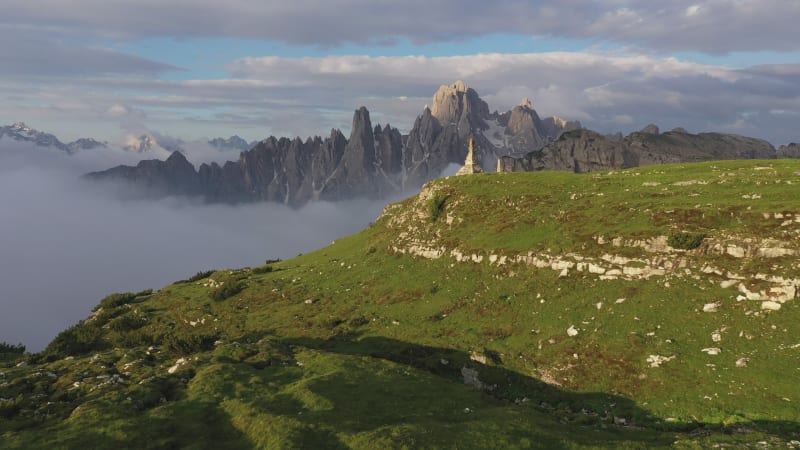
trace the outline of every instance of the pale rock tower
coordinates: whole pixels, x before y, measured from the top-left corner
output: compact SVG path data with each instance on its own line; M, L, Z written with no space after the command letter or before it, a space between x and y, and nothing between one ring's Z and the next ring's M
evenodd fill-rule
M475 155L475 139L470 137L468 154L467 154L464 166L458 171L456 175L467 175L479 173L484 173Z

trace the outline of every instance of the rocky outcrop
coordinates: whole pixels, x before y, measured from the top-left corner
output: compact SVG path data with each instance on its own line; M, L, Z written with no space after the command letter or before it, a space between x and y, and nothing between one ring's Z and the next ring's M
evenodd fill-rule
M249 143L237 135L235 135L226 139L222 138L215 138L208 141L208 144L219 150L235 150L244 151L248 150L257 144L257 142L253 142Z
M709 133L689 134L685 130L668 132L657 134L657 129L651 128L643 132L635 132L621 139L602 135L589 130L577 130L564 133L557 141L547 145L539 151L532 152L521 158L503 157L498 167L504 172L547 170L560 170L576 172L589 172L657 164L729 159L770 159L775 157L775 149L767 141L730 134Z
M426 107L416 121L409 135L403 155L406 185L418 186L436 176L450 164L462 164L467 153L469 139L475 138L475 157L485 171L493 170L498 159L506 155L522 156L529 152L541 149L545 145L557 139L564 131L581 128L580 122L569 122L557 117L541 119L529 99L525 99L510 111L504 113L490 112L487 105L474 90L461 80L451 85L441 86L434 96L432 109Z
M789 144L780 146L777 152L777 158L800 158L800 144L796 143L791 143Z

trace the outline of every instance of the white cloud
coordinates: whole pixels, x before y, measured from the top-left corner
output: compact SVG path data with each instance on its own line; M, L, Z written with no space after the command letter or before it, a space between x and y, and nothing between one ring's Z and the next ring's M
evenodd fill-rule
M62 33L81 33L104 37L130 38L169 37L231 37L272 40L295 44L334 46L348 43L390 45L400 39L422 42L449 41L498 33L513 33L609 42L664 51L680 50L718 53L763 50L800 50L800 40L796 39L796 21L800 14L800 2L794 0L677 0L668 2L603 0L545 0L534 2L503 0L489 2L474 0L409 0L396 4L366 0L349 0L345 3L316 0L295 0L291 2L265 2L257 0L231 0L224 2L213 0L116 0L111 6L107 0L74 0L66 3L61 0L6 0L0 25L17 29L33 28Z
M630 54L587 52L553 52L530 54L504 54L496 53L443 57L406 56L376 57L354 55L298 58L252 57L231 62L229 79L170 81L138 78L98 77L58 80L57 86L30 85L24 89L14 82L0 83L0 96L16 96L18 100L0 105L0 119L7 117L9 122L20 120L36 124L38 116L71 118L84 117L86 122L109 120L109 104L117 115L126 111L141 111L133 123L139 128L156 129L188 139L239 134L249 140L261 139L272 134L280 136L326 135L332 127L348 130L353 110L363 105L370 109L374 122L390 123L406 132L439 85L464 78L488 102L491 109L508 110L526 96L531 98L540 114L581 120L586 126L607 132L630 131L653 121L666 129L679 126L696 131L729 129L745 112L761 112L745 121L753 125L748 131L779 144L798 139L795 126L788 123L788 115L777 121L771 110L799 111L800 100L800 65L775 65L738 69L686 61L675 58ZM41 109L44 97L59 105L83 105L63 112ZM620 124L619 116L633 117L634 122ZM115 137L99 136L110 141Z

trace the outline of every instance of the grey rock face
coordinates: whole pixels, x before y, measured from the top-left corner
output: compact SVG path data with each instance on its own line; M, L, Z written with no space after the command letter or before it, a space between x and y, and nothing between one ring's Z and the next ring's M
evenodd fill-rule
M196 196L201 194L200 180L192 165L181 152L175 151L164 161L154 159L140 161L135 167L127 166L118 166L102 172L87 173L84 177L91 180L106 180L110 179L128 182L139 188L144 195L157 198L163 196L163 192L168 192L174 195Z
M800 144L796 143L791 143L789 144L780 146L777 152L777 158L800 158Z
M659 127L654 124L649 124L640 130L640 133L647 134L655 135L659 135L660 133Z
M237 135L235 135L226 139L222 138L215 138L208 141L209 145L220 150L235 150L244 151L248 150L253 147L257 143L249 143Z
M636 132L620 140L613 137L604 136L589 130L578 130L565 133L556 141L535 152L530 153L522 158L502 158L500 167L505 171L558 170L577 172L587 172L625 168L656 164L731 159L770 159L775 157L775 149L767 141L730 134L704 133L696 135L672 131L660 134Z
M148 197L171 195L194 195L203 197L206 201L233 203L256 201L268 201L284 203L293 206L300 206L312 200L339 200L356 196L381 197L400 190L402 151L402 138L399 131L387 125L380 129L379 135L374 133L366 107L355 111L352 133L348 141L339 130L332 130L329 138L312 137L306 140L271 137L260 142L248 151L241 152L238 161L228 161L221 166L215 163L201 165L196 171L180 152L174 152L166 161L150 160L140 162L136 167L120 166L105 171L86 174L89 180L123 180L137 187Z
M106 142L101 142L91 138L81 138L66 145L67 146L69 153L75 153L82 150L90 150L98 148L105 148L108 146Z

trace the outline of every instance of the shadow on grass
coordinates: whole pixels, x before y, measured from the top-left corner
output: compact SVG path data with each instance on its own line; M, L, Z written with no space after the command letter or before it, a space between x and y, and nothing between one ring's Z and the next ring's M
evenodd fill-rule
M727 426L694 422L665 422L639 406L632 400L618 395L594 392L590 393L571 392L489 362L486 364L472 360L469 353L458 350L415 344L382 337L360 337L357 332L328 339L300 338L280 339L284 344L346 355L377 358L412 367L459 384L465 384L464 368L477 371L483 393L501 402L526 405L541 413L546 413L565 426L601 427L619 435L620 440L651 446L671 445L678 433L689 439L699 439L761 433L787 440L800 439L800 423L787 421L755 421ZM608 444L608 439L593 440L590 434L570 433L568 438L577 445Z

